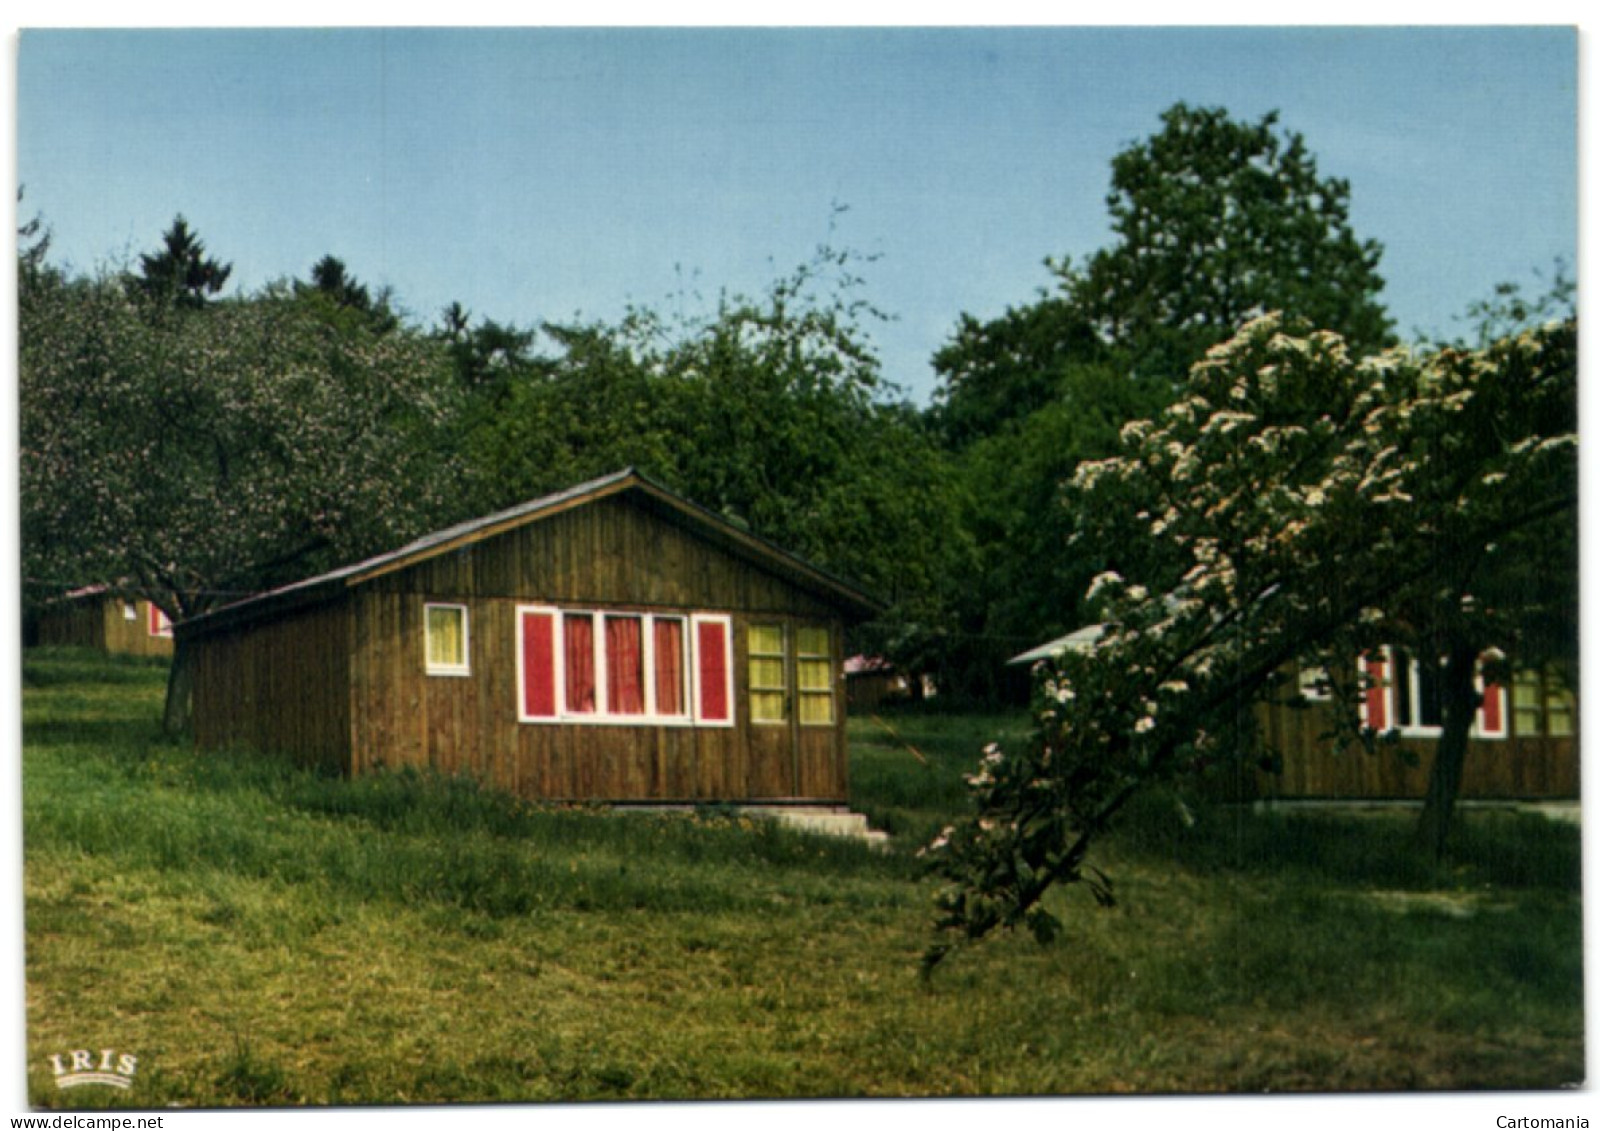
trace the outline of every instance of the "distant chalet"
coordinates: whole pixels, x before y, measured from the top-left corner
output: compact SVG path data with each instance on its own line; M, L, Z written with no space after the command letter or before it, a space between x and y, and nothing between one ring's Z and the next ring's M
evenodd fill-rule
M1281 771L1243 769L1235 780L1218 784L1217 792L1234 800L1417 801L1425 796L1443 725L1443 698L1436 669L1398 648L1383 647L1362 658L1368 687L1357 705L1359 726L1381 737L1371 753L1339 748L1333 738L1338 729L1337 707L1322 669L1294 664L1285 673L1294 694L1254 706L1258 730L1266 748L1282 755ZM1462 799L1488 801L1566 801L1579 799L1581 758L1577 696L1553 667L1535 669L1514 665L1510 688L1479 679L1481 703L1472 729L1460 789ZM1089 625L1011 658L1007 664L1031 666L1069 651L1092 653L1105 633L1102 625ZM1354 672L1340 673L1347 682Z
M419 539L396 551L236 603L176 626L180 643L195 650L194 724L200 748L249 747L355 775L381 765L466 775L530 799L569 802L845 804L848 794L844 699L840 677L844 629L880 611L867 594L628 469Z
M38 616L32 633L34 642L41 645L91 648L108 654L171 657L173 650L173 626L164 613L146 599L120 595L105 585L92 585L66 594L52 602Z

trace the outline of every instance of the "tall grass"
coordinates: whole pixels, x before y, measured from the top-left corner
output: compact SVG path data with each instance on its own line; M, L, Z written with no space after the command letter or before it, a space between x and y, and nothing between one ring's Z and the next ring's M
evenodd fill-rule
M908 842L927 843L953 817L966 811L969 796L964 777L974 771L984 746L993 741L1022 742L1030 729L1026 713L954 715L911 709L874 714L850 719L852 804L875 825Z
M671 815L538 806L454 778L391 772L348 782L250 753L197 754L158 735L163 669L51 651L26 657L24 776L30 1086L34 1103L155 1106L793 1096L1551 1086L1578 1079L1583 1061L1576 829L1475 813L1464 824L1456 862L1440 870L1408 853L1405 826L1381 819L1310 819L1195 806L1185 825L1172 798L1146 798L1104 847L1122 902L1108 913L1070 889L1050 896L1068 928L1054 948L1003 936L961 954L925 986L914 973L931 916L914 849L966 803L961 779L986 741L1021 733L1020 717L899 716L851 721L854 803L897 834L890 852L805 834L715 808ZM47 1056L87 1040L139 1054L139 1080L129 1092L54 1090Z
M858 841L809 836L765 820L723 812L619 814L596 808L550 808L533 805L464 780L411 771L379 773L351 782L250 753L198 754L152 737L140 745L79 750L73 761L41 764L29 784L25 813L31 850L112 858L128 869L191 874L212 880L233 876L292 884L317 883L341 899L458 907L492 916L518 916L541 910L748 911L768 901L766 891L735 881L740 873L759 869L766 882L809 898L849 903L857 894L829 883L839 876L862 874L909 883L916 870L907 856L875 853Z

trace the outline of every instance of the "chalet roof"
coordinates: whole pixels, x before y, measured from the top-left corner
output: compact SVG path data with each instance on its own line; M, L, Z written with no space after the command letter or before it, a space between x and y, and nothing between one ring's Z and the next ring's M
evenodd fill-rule
M489 515L459 523L421 537L397 549L225 605L200 616L178 623L181 634L205 633L272 615L276 612L328 600L369 580L600 499L626 494L643 502L647 507L704 538L859 617L868 618L883 610L878 601L857 587L737 526L716 512L685 499L630 467Z
M1022 653L1007 661L1007 665L1024 665L1055 657L1067 651L1089 652L1105 633L1105 625L1093 624L1079 629Z

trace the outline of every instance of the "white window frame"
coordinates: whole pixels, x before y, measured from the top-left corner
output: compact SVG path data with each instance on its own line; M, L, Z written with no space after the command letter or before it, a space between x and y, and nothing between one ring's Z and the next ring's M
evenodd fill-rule
M125 600L121 602L123 615L123 620L136 622L140 619L137 604L137 602Z
M585 607L560 608L546 605L522 604L516 605L516 705L518 722L536 725L587 725L673 727L705 726L709 727L734 726L735 709L731 675L731 617L724 614L699 614ZM610 617L640 620L645 704L644 714L613 713L608 710L609 688L604 654L605 622ZM524 615L530 613L552 617L553 676L556 713L551 716L529 716L525 710L525 650ZM729 655L728 720L707 721L699 716L699 682L697 625L702 621L719 622L724 626L726 647ZM592 655L596 708L593 712L574 712L567 709L567 656L565 629L567 616L592 616L594 627ZM680 668L685 704L682 713L663 713L657 700L655 658L655 624L659 621L676 621L682 626Z
M1321 703L1331 701L1333 696L1326 668L1320 665L1310 664L1300 664L1298 672L1297 687L1299 695L1307 702Z
M423 641L425 673L430 676L459 677L471 677L470 616L467 604L444 602L424 602ZM460 612L463 662L459 664L445 664L432 662L430 611L434 609L454 610Z
M1381 650L1385 674L1383 690L1388 726L1387 730L1397 732L1401 737L1437 739L1442 735L1443 725L1399 724L1398 682L1394 676L1396 669L1395 648L1386 645ZM1490 730L1483 725L1484 710L1487 700L1486 686L1480 668L1475 674L1475 687L1483 701L1477 711L1468 737L1475 739L1504 740L1509 736L1508 699L1504 685L1493 685L1499 700L1500 727ZM1421 717L1421 668L1417 657L1408 655L1410 699L1408 704L1410 717L1416 719ZM1364 694L1359 704L1362 726L1369 726L1367 702Z

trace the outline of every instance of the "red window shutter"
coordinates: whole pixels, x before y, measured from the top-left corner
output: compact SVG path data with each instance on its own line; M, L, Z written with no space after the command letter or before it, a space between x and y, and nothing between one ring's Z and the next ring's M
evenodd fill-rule
M1498 735L1504 731L1503 711L1502 706L1504 699L1502 688L1498 684L1488 683L1483 690L1483 702L1481 708L1480 730L1484 733Z
M557 694L555 664L555 620L553 612L524 611L521 616L522 630L523 716L529 718L554 718L557 713Z
M709 722L724 722L729 720L727 634L728 624L724 621L703 620L697 623L697 645L696 650L698 669L699 719Z
M1365 722L1368 727L1378 731L1387 730L1389 725L1387 717L1388 689L1386 685L1387 666L1383 656L1368 656L1365 661L1370 685L1366 692L1365 705Z

